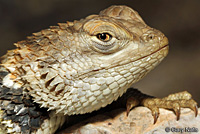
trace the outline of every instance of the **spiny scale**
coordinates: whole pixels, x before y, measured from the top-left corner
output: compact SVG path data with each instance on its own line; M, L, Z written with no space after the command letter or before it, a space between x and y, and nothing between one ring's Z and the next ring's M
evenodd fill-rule
M17 48L8 52L2 59L1 64L1 93L0 97L1 105L1 116L2 124L6 132L27 133L54 133L63 123L66 115L82 114L91 112L99 109L111 103L124 93L131 85L141 79L151 70L162 61L162 60L168 53L167 38L159 31L147 26L137 12L126 6L112 6L102 11L97 15L92 15L78 21L63 23L59 23L58 26L52 26L48 29L42 30L30 36L25 40L15 43ZM107 41L98 40L97 35L102 33L109 34L111 38ZM11 128L14 124L18 129ZM33 113L36 117L31 115Z

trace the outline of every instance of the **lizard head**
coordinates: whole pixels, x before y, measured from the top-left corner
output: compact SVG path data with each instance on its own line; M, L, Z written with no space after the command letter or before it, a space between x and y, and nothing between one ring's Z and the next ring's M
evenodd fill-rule
M80 44L82 49L82 54L86 53L90 56L91 60L94 60L96 64L95 65L96 68L93 68L93 70L98 70L115 67L120 65L124 65L130 63L136 63L141 62L141 64L147 64L148 66L152 65L150 69L145 69L147 72L154 68L168 53L168 40L166 36L160 31L150 27L147 25L145 23L136 11L126 6L112 6L102 11L101 11L99 15L93 15L89 16L84 20L81 21L82 24L77 27L73 27L79 31L81 40L82 40L83 44ZM158 57L153 59L154 63L148 63L148 61L142 61L148 57L149 61L154 54Z
M78 56L80 61L87 62L83 70L78 72L75 76L74 85L75 90L72 91L76 92L75 98L79 98L79 94L84 94L84 98L88 98L86 102L81 103L83 107L76 113L82 113L90 112L105 106L115 100L125 92L132 84L136 82L142 78L151 70L157 65L161 62L168 52L168 40L163 33L146 25L142 19L137 12L130 8L126 6L112 6L102 11L101 11L99 15L93 15L89 16L84 19L77 22L72 26L74 31L77 35L79 42L76 46L76 50L83 56ZM65 113L68 114L75 113L73 110Z
M136 11L126 6L112 6L102 11L101 11L99 15L91 15L79 21L60 23L59 26L54 26L36 33L35 33L26 40L16 43L17 49L9 51L2 61L2 65L9 70L12 75L8 75L4 80L4 85L11 87L18 88L23 85L24 85L36 103L51 110L55 110L59 113L63 113L68 115L77 114L81 114L94 111L109 104L120 96L134 83L138 81L157 65L161 62L168 52L168 41L164 34L159 31L148 26L145 23Z

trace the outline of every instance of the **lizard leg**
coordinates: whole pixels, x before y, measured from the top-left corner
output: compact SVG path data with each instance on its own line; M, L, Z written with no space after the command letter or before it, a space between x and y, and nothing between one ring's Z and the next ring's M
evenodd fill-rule
M126 103L127 111L127 116L130 110L130 109L137 105L142 105L148 108L152 111L152 115L154 118L154 124L155 124L159 116L159 108L171 109L176 113L177 119L178 121L180 117L180 108L188 108L192 109L195 113L195 118L197 115L198 111L197 102L196 102L192 99L192 95L186 91L173 94L170 95L166 97L162 98L155 98L151 96L146 95L138 91L137 92L136 98L135 96L132 96L127 98L127 105Z

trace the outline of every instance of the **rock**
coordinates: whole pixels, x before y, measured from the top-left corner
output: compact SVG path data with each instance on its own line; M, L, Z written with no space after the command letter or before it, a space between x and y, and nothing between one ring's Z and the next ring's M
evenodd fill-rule
M175 114L171 111L163 109L160 109L160 115L156 123L157 124L153 124L153 118L149 109L144 107L135 107L129 114L127 118L126 114L126 110L124 109L120 109L114 110L110 112L106 112L105 114L100 114L83 121L75 125L65 129L58 133L59 134L143 134L161 134L165 133L172 134L173 132L180 133L187 133L192 132L197 133L200 129L200 112L199 113L198 111L198 115L195 119L194 113L193 111L187 108L182 108L181 110L181 114L179 122L178 120L177 122Z

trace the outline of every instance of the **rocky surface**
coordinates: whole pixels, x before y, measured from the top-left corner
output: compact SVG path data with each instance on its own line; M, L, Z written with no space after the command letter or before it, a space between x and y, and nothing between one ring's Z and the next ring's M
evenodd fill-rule
M126 110L124 109L119 109L99 115L90 118L60 132L57 134L134 134L161 134L166 133L171 134L175 132L180 133L199 133L200 129L200 112L199 112L197 117L195 119L194 113L193 111L187 108L181 109L181 113L180 120L176 122L176 117L174 113L171 111L163 109L160 109L160 115L156 123L157 124L153 124L153 118L149 109L144 107L137 107L132 110L128 116L127 118L126 114ZM200 111L200 107L199 110Z

